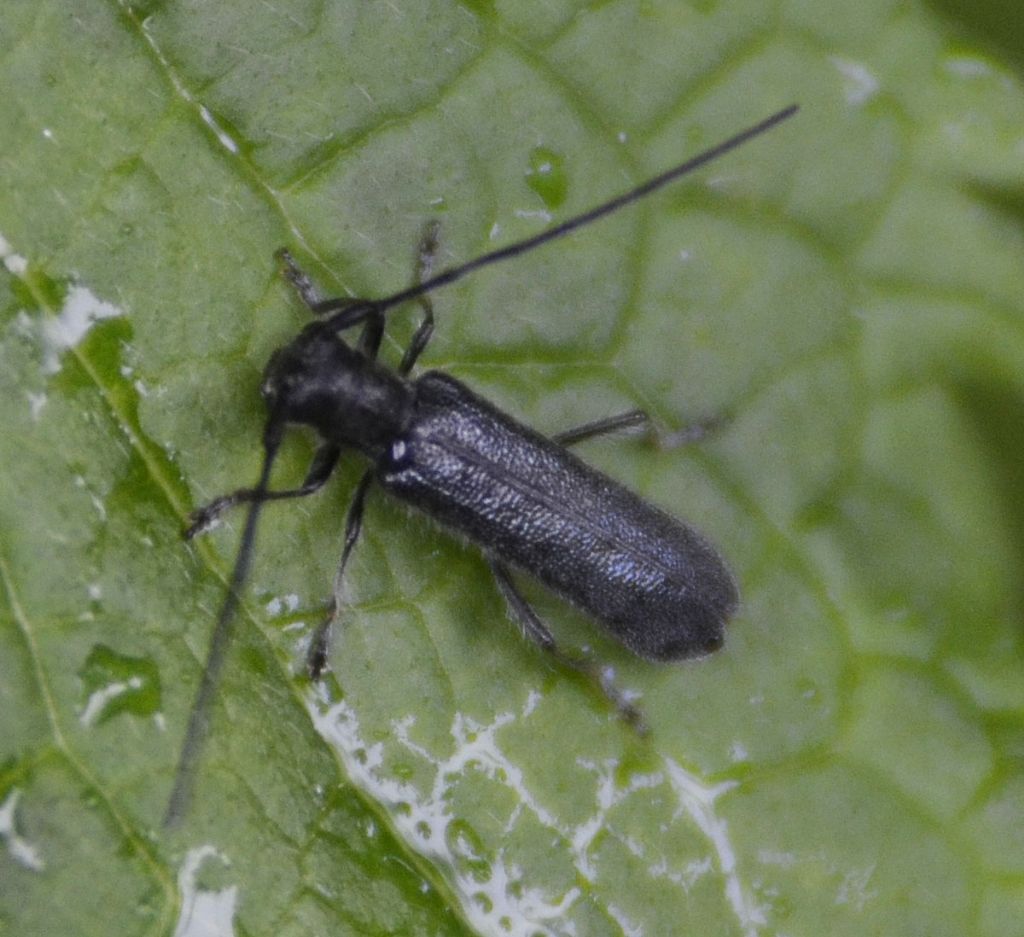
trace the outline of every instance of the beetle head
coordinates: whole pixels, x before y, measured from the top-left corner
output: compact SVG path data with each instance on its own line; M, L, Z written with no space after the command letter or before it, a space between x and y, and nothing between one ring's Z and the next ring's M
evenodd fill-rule
M271 415L271 422L304 424L313 427L323 439L355 447L372 455L407 424L412 393L408 384L400 377L344 342L326 320L308 324L293 341L277 350L270 359L264 372L261 391Z

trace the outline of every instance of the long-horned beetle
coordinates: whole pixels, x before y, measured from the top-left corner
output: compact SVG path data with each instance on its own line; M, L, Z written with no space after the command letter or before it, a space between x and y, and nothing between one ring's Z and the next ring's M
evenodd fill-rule
M309 496L320 489L332 474L343 451L355 448L369 460L349 506L334 596L359 535L366 495L373 483L481 547L513 616L527 636L562 662L592 678L627 720L642 729L642 716L592 663L565 653L515 585L511 570L526 572L603 624L624 646L641 658L666 662L707 654L722 646L725 624L737 604L737 588L724 560L702 536L580 460L566 448L584 439L643 424L647 416L636 409L547 438L515 420L449 375L433 370L413 379L409 376L430 338L435 323L429 293L478 269L525 253L610 214L731 151L795 114L793 105L624 194L548 230L434 275L429 271L437 228L430 228L421 251L419 283L381 299L322 299L286 250L277 252L285 274L315 318L295 339L272 354L260 387L268 412L263 436L264 460L257 485L222 496L195 513L187 537L203 531L226 509L245 502L250 506L228 590L215 627L201 684L193 707L166 818L171 824L182 816L243 585L250 569L258 517L267 501ZM312 426L321 440L303 484L294 490L270 490L271 470L286 426ZM415 298L424 314L396 370L377 361L388 311ZM308 668L315 677L325 668L329 627L338 614L336 598L312 642ZM353 347L341 334L360 324L363 330Z

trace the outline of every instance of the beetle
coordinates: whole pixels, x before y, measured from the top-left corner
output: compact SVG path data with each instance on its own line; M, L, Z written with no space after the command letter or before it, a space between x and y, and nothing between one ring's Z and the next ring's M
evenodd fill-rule
M315 318L292 341L275 351L266 366L260 388L268 413L263 435L263 462L257 485L221 496L193 514L187 538L206 530L225 510L245 502L249 507L230 583L212 636L208 657L188 726L165 822L171 825L182 816L243 585L249 573L259 515L267 501L311 496L329 480L343 451L357 449L371 462L356 487L346 518L344 543L329 613L312 638L308 667L313 678L325 669L329 628L337 616L341 579L360 532L366 495L373 483L482 548L511 614L528 637L563 663L594 680L627 721L643 730L641 714L592 663L562 652L548 628L514 585L511 569L527 573L604 625L629 651L644 659L667 661L705 655L722 646L725 625L737 605L737 587L725 561L704 537L583 462L567 449L578 441L646 423L647 415L636 409L547 438L517 421L448 374L437 371L409 377L434 330L431 292L487 265L510 259L590 224L718 158L781 123L798 111L794 104L629 191L544 232L433 275L437 228L429 227L421 247L418 283L381 299L322 299L286 249L277 252L284 274ZM271 469L287 426L311 426L321 440L303 483L295 489L271 490ZM420 303L424 316L394 371L378 361L387 312L412 299ZM357 343L348 345L341 333L362 325Z

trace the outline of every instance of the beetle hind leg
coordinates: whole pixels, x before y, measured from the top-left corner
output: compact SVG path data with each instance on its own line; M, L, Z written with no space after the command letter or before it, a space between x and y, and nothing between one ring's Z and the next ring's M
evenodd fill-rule
M519 591L512 579L508 566L492 558L487 558L499 589L507 602L511 615L520 626L525 636L550 655L561 665L579 673L613 705L621 718L640 735L647 734L647 725L642 711L634 705L602 670L592 662L566 653L558 645L552 633Z

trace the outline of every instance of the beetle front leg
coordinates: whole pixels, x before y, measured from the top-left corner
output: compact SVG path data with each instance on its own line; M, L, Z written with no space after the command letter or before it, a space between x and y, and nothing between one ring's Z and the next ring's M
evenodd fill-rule
M428 294L421 294L418 298L424 316L404 353L397 370L403 376L408 375L431 338L434 328L434 316L432 302ZM436 220L427 224L418 249L417 282L421 283L429 279L432 273L438 247L438 236L440 225Z
M274 253L281 266L281 273L293 288L301 300L316 318L331 312L335 312L347 305L361 304L366 301L354 298L350 299L332 299L326 300L320 295L309 276L299 266L287 248L280 248ZM360 337L358 347L369 358L376 359L384 333L384 319L381 313L369 315Z
M206 531L219 517L225 511L238 505L258 500L262 502L302 497L313 494L323 487L333 472L340 455L340 448L330 444L324 444L317 450L303 483L299 488L277 491L262 491L252 488L243 488L217 498L190 514L190 524L183 534L186 539L190 539Z

